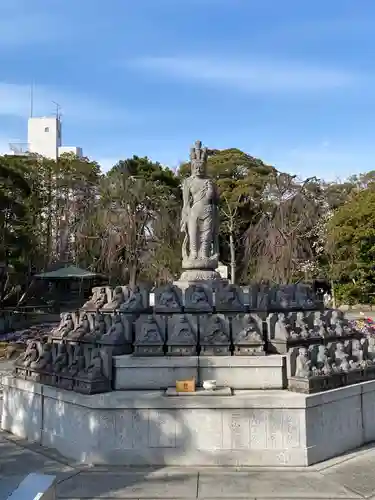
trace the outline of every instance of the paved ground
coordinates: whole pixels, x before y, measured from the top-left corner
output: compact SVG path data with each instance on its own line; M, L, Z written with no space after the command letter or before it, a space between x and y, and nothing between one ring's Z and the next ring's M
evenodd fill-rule
M230 499L304 499L375 499L375 445L307 469L254 469L206 468L202 469L178 468L133 469L118 467L87 467L69 462L57 454L39 446L28 444L5 433L0 433L0 500L5 499L27 473L36 472L57 475L57 498L66 500L87 499Z

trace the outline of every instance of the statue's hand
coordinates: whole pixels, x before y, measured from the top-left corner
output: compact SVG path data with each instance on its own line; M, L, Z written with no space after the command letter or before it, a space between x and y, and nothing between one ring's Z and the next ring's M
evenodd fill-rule
M180 232L185 232L186 230L186 224L185 220L182 219L180 225Z

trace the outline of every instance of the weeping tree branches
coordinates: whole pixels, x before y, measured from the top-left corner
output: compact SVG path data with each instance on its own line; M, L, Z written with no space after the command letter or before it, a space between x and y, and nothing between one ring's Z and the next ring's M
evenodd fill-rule
M244 236L245 252L246 263L252 279L269 281L277 283L285 283L305 277L315 259L313 246L314 238L314 228L323 211L322 195L318 181L314 177L300 182L293 176L286 174L275 173L264 191L263 208L262 212L258 215L256 223L249 227Z
M143 272L153 270L154 279L159 278L158 273L163 273L168 267L168 244L172 248L176 238L176 233L172 230L174 222L177 218L173 213L173 206L170 193L161 182L153 181L121 171L116 170L102 179L99 188L96 207L81 217L76 229L78 244L84 247L86 255L89 255L96 271L109 275L113 281L126 282L134 285ZM160 266L163 256L166 261L164 266Z

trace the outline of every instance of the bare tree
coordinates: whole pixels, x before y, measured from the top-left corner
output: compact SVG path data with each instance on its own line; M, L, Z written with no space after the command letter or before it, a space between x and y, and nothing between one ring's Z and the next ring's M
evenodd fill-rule
M222 227L227 235L228 234L229 245L230 255L230 282L235 285L236 277L236 243L235 236L238 230L240 224L239 215L239 211L241 196L233 203L229 199L225 194L222 194L221 199L222 199L221 210L221 217Z
M287 283L306 274L306 265L314 259L313 242L313 228L321 213L319 184L314 178L300 182L293 176L285 174L275 173L265 192L263 211L259 216L256 224L250 227L245 234L244 241L247 267L253 279L269 281L277 283Z

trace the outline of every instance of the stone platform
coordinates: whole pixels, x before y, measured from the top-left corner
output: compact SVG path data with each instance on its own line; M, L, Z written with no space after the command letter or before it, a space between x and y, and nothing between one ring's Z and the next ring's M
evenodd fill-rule
M216 380L218 387L226 387L234 389L283 389L287 386L286 373L286 357L281 355L259 356L178 356L150 357L139 357L131 355L123 355L113 357L114 389L122 391L127 390L159 390L175 386L176 380L185 380L194 378L199 386L205 380Z
M312 395L299 394L281 390L234 391L232 396L201 396L179 397L166 396L164 391L124 391L88 396L9 377L4 379L4 398L1 428L15 435L57 450L63 455L84 463L141 466L182 465L189 466L307 466L347 452L375 440L375 381L366 382Z

